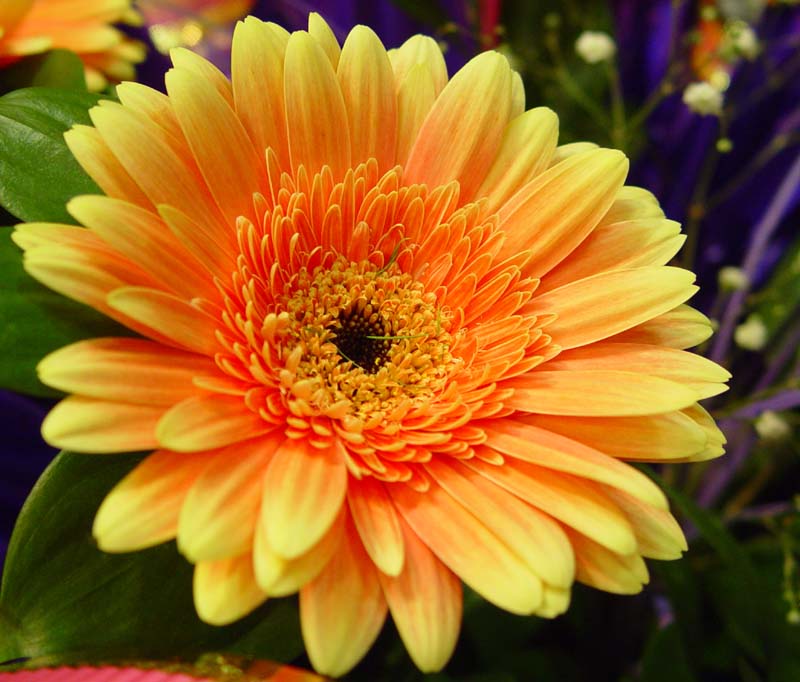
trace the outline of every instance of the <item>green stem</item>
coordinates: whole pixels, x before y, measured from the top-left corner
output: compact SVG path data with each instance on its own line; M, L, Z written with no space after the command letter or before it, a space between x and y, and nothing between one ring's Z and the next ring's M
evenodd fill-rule
M625 149L626 143L626 117L625 106L618 66L616 60L614 60L608 63L607 68L610 85L612 112L612 124L611 135L614 146L619 149Z

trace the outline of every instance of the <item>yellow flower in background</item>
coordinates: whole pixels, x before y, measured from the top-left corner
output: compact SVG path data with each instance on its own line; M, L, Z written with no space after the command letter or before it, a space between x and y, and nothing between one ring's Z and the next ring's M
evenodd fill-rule
M60 48L75 51L84 63L88 88L99 91L111 80L119 81L134 78L134 64L143 61L145 54L144 45L128 38L111 24L118 23L139 24L141 19L131 6L131 0L1 0L0 5L0 66L14 61L22 57Z
M698 461L722 454L723 436L697 401L724 391L727 371L685 350L710 336L709 320L684 304L696 290L691 272L666 266L684 240L650 193L624 184L628 163L623 153L586 143L557 146L558 119L548 108L525 110L522 81L498 52L484 52L449 79L436 41L418 35L388 54L370 28L355 27L341 48L323 19L311 14L308 31L292 33L249 17L235 29L231 81L204 59L184 49L173 50L166 95L133 82L118 86L119 102L103 102L90 112L94 126L75 126L66 136L73 154L108 196L79 196L67 206L82 227L48 224L18 225L15 234L29 273L50 287L109 315L142 336L81 341L47 356L38 367L43 382L72 394L52 410L42 430L54 446L89 453L155 450L107 496L96 517L93 534L105 552L130 552L173 539L194 567L194 597L199 617L212 624L232 623L268 598L299 592L302 631L310 659L318 671L338 676L360 661L390 613L413 660L424 672L441 668L452 654L461 621L461 580L500 609L552 618L567 609L574 580L611 592L636 593L649 578L643 558L674 559L687 547L660 489L625 461Z

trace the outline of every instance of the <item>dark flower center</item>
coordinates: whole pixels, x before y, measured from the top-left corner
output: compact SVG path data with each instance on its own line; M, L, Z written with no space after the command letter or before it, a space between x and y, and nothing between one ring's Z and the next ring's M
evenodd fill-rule
M341 362L349 361L371 374L376 372L387 361L392 345L392 335L391 326L374 307L363 298L359 298L349 304L339 312L338 316L330 328L334 335L333 341L341 357Z

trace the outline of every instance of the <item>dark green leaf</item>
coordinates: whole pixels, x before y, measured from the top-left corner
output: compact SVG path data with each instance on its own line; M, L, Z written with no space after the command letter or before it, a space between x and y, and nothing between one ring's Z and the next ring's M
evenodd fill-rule
M648 644L642 662L641 682L696 682L697 678L692 673L678 626L674 623L655 632Z
M3 227L0 231L0 333L0 387L42 397L53 397L61 394L39 383L34 367L45 354L81 339L102 336L130 336L130 331L85 305L73 301L39 284L23 270L21 252L11 240L11 230Z
M58 49L42 54L34 55L21 60L10 66L4 68L0 74L0 91L4 93L14 90L29 87L46 87L79 90L86 91L86 83L83 64L76 54L68 50Z
M80 194L99 193L99 189L79 165L67 147L62 134L76 123L90 124L88 110L99 101L99 97L90 93L46 88L28 88L9 93L0 98L0 203L9 213L24 221L39 221L74 222L66 211L65 204L72 197Z
M292 599L270 600L250 616L230 626L216 627L204 624L196 616L192 600L192 568L169 543L145 551L119 555L106 554L96 549L90 533L95 511L110 488L141 460L141 455L85 455L61 453L37 483L20 514L9 547L0 594L0 661L21 657L41 657L53 662L78 660L123 659L190 658L209 651L231 652L285 662L295 657L302 651L296 605Z

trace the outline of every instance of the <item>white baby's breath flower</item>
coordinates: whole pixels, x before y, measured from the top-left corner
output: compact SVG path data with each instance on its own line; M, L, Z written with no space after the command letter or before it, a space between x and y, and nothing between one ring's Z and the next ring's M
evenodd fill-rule
M713 115L717 116L721 114L724 100L722 91L708 82L696 82L688 85L683 93L683 101L690 110L701 115Z
M763 321L760 316L753 314L748 317L746 321L738 326L734 332L734 341L740 347L746 350L757 351L763 349L768 340L768 331Z
M575 51L582 59L588 63L593 64L611 59L616 54L616 44L612 37L605 32L595 31L584 31L577 39L575 45Z
M787 438L791 433L791 427L784 417L771 410L764 411L755 421L754 426L756 431L763 440L774 442L781 441Z
M746 289L749 285L749 278L745 272L740 268L733 266L727 266L720 269L718 275L718 281L720 288L726 291L736 291Z

